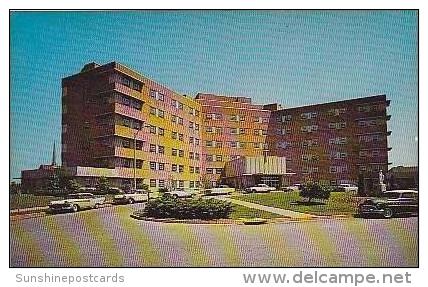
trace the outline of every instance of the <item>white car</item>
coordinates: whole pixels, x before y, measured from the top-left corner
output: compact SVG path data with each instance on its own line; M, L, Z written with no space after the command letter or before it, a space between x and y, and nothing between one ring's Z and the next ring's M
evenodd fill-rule
M358 192L358 187L354 185L350 184L341 184L338 186L338 190L340 191L349 192Z
M174 190L166 192L163 194L169 195L175 198L189 198L193 197L194 194L186 191L183 189L174 189Z
M246 189L245 190L246 193L257 193L255 192L263 193L267 193L271 191L275 191L276 189L275 187L271 187L265 184L257 184L256 186L250 187Z
M113 200L113 204L131 204L139 202L144 202L148 200L148 195L146 191L136 189L138 190L132 190L128 193L122 193L114 196Z
M235 188L230 187L226 185L219 185L218 187L214 187L209 189L205 189L203 192L204 195L228 195L234 192L235 192Z
M101 206L105 203L105 197L97 197L90 193L78 193L74 194L68 194L64 200L51 201L49 205L49 211L53 213L56 212L67 211L76 212L85 209L99 208Z

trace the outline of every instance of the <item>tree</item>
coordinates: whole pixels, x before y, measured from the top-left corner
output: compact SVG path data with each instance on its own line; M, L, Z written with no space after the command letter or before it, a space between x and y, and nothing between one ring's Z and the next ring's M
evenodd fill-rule
M98 179L98 183L96 189L97 193L102 194L108 194L110 191L110 185L109 180L105 177L101 177Z
M306 184L302 186L300 191L299 194L301 197L308 198L308 204L313 198L316 199L329 199L331 190L330 187L316 183L306 183Z
M69 179L67 183L67 187L66 188L68 193L75 193L79 191L79 190L82 186L74 179Z
M21 185L22 184L15 182L17 181L12 181L10 184L10 193L13 194L20 194L22 192Z
M59 175L56 173L54 173L51 177L47 179L46 184L46 190L42 192L45 193L45 192L50 195L63 195L65 192L64 186L61 184L61 180L60 175Z

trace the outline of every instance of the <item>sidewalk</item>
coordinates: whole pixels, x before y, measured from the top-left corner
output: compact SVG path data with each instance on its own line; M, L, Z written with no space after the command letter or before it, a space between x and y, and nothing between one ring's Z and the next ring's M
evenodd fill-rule
M239 205L245 206L246 207L260 210L265 211L276 214L293 219L309 219L316 218L319 217L314 215L303 213L272 207L267 206L249 202L235 199L227 198L218 198Z

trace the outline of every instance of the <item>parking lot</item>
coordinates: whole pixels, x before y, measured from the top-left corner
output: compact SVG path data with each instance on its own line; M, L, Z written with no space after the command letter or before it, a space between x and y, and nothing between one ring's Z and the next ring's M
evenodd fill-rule
M414 267L418 265L418 217L383 219L362 219L358 218L336 219L319 219L310 221L268 224L256 226L237 225L164 223L133 220L129 215L135 210L142 208L143 204L134 205L114 206L92 210L26 219L11 220L10 229L10 265L16 267L51 266L81 266L85 267L104 266L110 267L155 266L165 267L186 266L250 266L254 267L283 266L324 266L363 267L375 266Z

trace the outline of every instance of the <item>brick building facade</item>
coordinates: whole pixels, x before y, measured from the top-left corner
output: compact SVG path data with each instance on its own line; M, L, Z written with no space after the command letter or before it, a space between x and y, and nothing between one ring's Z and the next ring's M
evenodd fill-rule
M390 133L387 129L388 116L386 109L389 103L385 95L380 95L329 103L293 108L283 108L277 103L261 105L252 103L250 98L221 96L200 92L194 99L177 93L116 62L100 65L89 63L79 73L62 79L62 166L77 169L76 175L84 185L92 185L100 175L109 177L112 183L117 186L132 185L134 174L138 184L144 183L155 189L163 187L195 187L218 184L223 179L225 163L242 156L278 156L287 158L287 173L294 174L291 178L291 183L300 183L311 180L334 184L345 182L356 183L361 176L374 181L379 170L388 170L388 152L387 137Z

